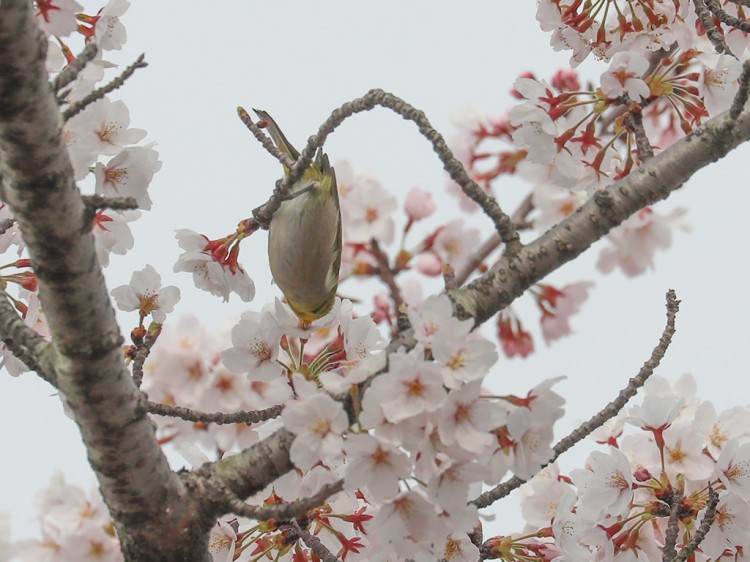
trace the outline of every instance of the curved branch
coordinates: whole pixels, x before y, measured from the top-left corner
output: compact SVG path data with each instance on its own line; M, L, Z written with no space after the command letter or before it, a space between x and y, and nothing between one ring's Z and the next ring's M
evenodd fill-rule
M441 134L432 127L424 113L394 95L378 89L373 89L363 96L345 104L333 111L331 115L320 127L317 134L310 137L300 156L290 169L288 174L277 186L268 202L252 211L260 228L267 228L273 214L287 197L292 185L301 178L303 173L310 165L317 149L323 146L328 136L349 117L357 113L372 110L376 105L392 110L406 120L414 122L419 128L420 134L429 140L449 175L484 212L493 222L499 235L506 245L506 253L513 256L521 247L520 239L511 219L502 210L495 199L481 188L469 175L459 160L454 157ZM245 119L242 121L256 134Z
M637 375L630 379L627 386L621 390L617 397L591 418L582 424L567 436L559 441L553 448L554 455L542 468L553 462L561 455L617 414L645 383L660 363L670 345L676 329L675 322L680 303L673 290L669 290L666 296L667 318L666 325L659 340L650 357L644 364ZM479 508L483 508L506 496L512 491L521 486L525 480L515 476L477 497L472 503Z

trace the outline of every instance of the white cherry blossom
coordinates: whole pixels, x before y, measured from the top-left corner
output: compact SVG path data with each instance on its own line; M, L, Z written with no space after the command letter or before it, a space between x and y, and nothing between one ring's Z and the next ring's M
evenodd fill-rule
M144 269L133 273L129 285L123 285L112 290L111 295L115 300L117 307L124 311L139 311L141 319L150 314L155 322L162 323L166 320L166 314L172 312L180 297L180 290L174 286L161 287L161 277L151 265L147 265Z

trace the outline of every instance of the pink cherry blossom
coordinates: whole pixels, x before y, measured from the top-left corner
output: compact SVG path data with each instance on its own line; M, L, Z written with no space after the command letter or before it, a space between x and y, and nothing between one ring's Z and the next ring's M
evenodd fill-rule
M366 490L368 495L377 500L386 500L395 496L399 491L399 481L409 477L411 473L411 465L405 453L396 447L367 433L348 435L345 446L345 450L349 461L346 467L345 488L351 490L361 488Z
M232 347L223 351L221 355L224 363L228 369L237 373L247 373L248 378L252 381L270 381L281 374L281 367L277 362L278 352L282 334L273 315L268 310L261 313L246 310L242 315L238 323L232 330Z
M179 301L180 295L179 289L174 286L161 287L161 277L151 265L147 265L144 269L133 273L129 285L123 285L112 290L111 294L120 309L126 311L139 311L141 319L150 314L155 322L161 323L165 321L167 313L172 312L175 304Z
M94 40L99 45L102 50L121 50L123 45L127 39L127 34L124 25L120 22L120 17L124 15L130 5L129 0L109 0L105 6L99 11L95 25L94 32Z
M434 241L433 250L441 259L444 264L448 264L456 271L461 270L468 261L471 253L476 249L480 242L479 230L472 228L468 228L464 229L463 219L459 218L449 222L444 227L437 235Z
M418 341L426 347L430 348L436 335L440 331L447 333L449 338L466 338L473 326L473 322L469 320L459 320L453 316L453 308L448 295L432 295L423 302L419 311L409 307L407 314Z
M727 444L716 462L715 473L731 493L735 494L745 500L750 500L750 443L746 443L741 446L737 440L731 440Z
M351 174L351 169L348 165L344 166L337 164L337 182L339 190L344 241L352 243L369 243L372 238L384 244L390 244L393 240L395 224L392 215L397 208L397 203L395 197L382 187L378 181L371 177Z
M390 389L390 398L381 403L382 410L387 420L396 423L417 415L425 411L434 411L441 408L446 398L445 391L442 386L439 368L434 363L426 361L421 358L424 352L421 346L417 346L413 351L408 353L394 353L389 356L389 371L380 377L384 381L380 384L387 385Z
M447 445L455 444L467 451L477 454L481 453L495 442L495 437L489 432L505 422L505 413L489 401L481 399L479 395L480 387L480 381L464 384L460 389L450 391L447 400L438 413L438 430L441 441Z
M105 165L98 162L94 169L96 181L96 193L104 196L125 197L134 197L140 209L150 210L152 202L147 191L154 174L161 169L161 163L158 159L158 152L150 146L143 147L133 147L125 148Z
M609 273L616 267L620 267L625 275L629 277L640 275L653 266L653 257L656 251L668 249L672 241L672 231L676 228L687 228L682 220L685 210L679 208L668 215L661 215L650 207L646 207L628 219L608 234L607 240L613 245L603 249L598 260L597 266L603 273Z
M35 13L38 25L48 34L63 37L68 36L77 29L77 22L75 14L82 11L83 7L79 3L74 0L38 0L35 2L36 8Z
M94 236L97 258L102 267L109 266L110 254L125 255L134 245L134 239L128 223L135 221L141 216L140 211L130 210L121 212L109 210L99 210L95 216L92 231Z
M570 318L580 310L581 305L588 297L588 291L594 284L590 282L578 282L559 289L547 284L539 284L541 291L537 296L537 303L542 311L541 323L543 336L547 344L562 337L570 335L572 331L569 324Z
M627 94L629 99L637 102L649 97L650 93L648 86L641 77L648 68L649 64L645 56L636 53L623 51L615 54L610 61L609 69L601 75L601 90L608 98L613 99Z
M624 454L616 449L610 448L609 455L595 450L590 457L591 470L575 469L569 474L579 491L579 513L584 517L597 520L604 514L615 517L627 515L633 495L632 488L633 480L630 462Z
M174 272L186 271L193 274L193 280L196 286L218 296L223 297L224 302L228 301L230 292L238 294L242 301L248 302L252 300L255 294L254 284L243 268L237 262L238 246L234 245L230 251L218 251L217 243L222 240L210 241L204 236L188 229L182 229L177 231L176 237L181 248L185 250L173 267Z
M436 207L432 199L431 193L414 187L407 193L404 205L405 212L411 221L416 221L421 220L429 216L434 212Z
M750 542L750 504L742 498L732 493L727 493L722 495L717 507L714 521L700 547L704 554L712 560L718 560L728 549L730 553L737 552L739 546L745 548ZM698 515L698 520L702 520L704 511Z
M342 435L348 427L348 419L341 405L326 394L317 393L300 401L287 405L282 414L281 418L286 428L297 436L290 449L290 458L295 465L302 469L308 469L318 462L328 463L337 461L341 458L343 450L343 440Z

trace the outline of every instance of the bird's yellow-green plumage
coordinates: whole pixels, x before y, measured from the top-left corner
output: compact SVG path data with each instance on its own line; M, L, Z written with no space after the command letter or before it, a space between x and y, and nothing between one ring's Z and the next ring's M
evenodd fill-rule
M291 188L292 198L285 201L274 214L269 227L268 249L271 272L275 282L279 286L291 308L302 321L308 323L320 318L330 311L333 305L338 285L342 243L341 218L335 174L325 154L319 149L313 162L300 179ZM273 120L265 111L253 110L264 123L276 147L295 161L300 154L289 142Z

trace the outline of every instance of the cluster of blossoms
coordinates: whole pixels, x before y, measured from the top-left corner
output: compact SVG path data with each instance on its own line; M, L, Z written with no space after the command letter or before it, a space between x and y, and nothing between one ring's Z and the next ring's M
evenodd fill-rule
M35 2L37 23L49 35L46 66L52 76L76 59L63 39L74 33L97 46L97 54L72 82L60 86L57 94L62 103L62 112L68 112L63 132L76 180L93 182L93 193L102 197L133 198L139 209L149 210L152 204L147 191L154 174L162 167L152 144L136 146L146 135L145 131L129 127L129 112L124 102L103 97L81 108L76 105L99 85L105 77L105 70L116 66L102 58L107 51L121 49L126 37L126 31L119 18L129 7L129 0L111 0L94 16L84 15L82 6L74 0ZM12 250L18 256L1 265L3 270L16 269L0 276L0 281L11 303L30 327L46 338L49 334L37 294L37 282L29 260L24 257L25 247L8 206L0 203L0 250L8 253ZM134 241L128 224L140 216L140 210L124 210L98 209L94 215L92 225L98 260L103 267L109 264L110 254L124 254L133 247ZM0 365L16 376L29 369L3 345L0 351ZM18 287L15 296L7 290L12 286Z
M562 415L563 399L551 389L559 379L549 379L522 396L490 396L481 386L498 359L495 345L473 331L473 321L456 319L448 296L422 297L417 279L398 277L409 270L431 277L486 271L487 265L472 258L481 234L458 218L428 229L417 243L406 244L418 224L436 211L430 194L416 187L406 195L400 243L391 257L384 250L395 242L397 200L373 178L354 174L345 162L336 165L343 224L342 280L378 276L390 290L388 296L376 295L372 315L357 316L350 301L337 299L331 313L311 323L302 323L281 300L242 314L230 333L216 337L192 317L161 327L180 296L176 287L165 287L153 266L134 273L130 283L111 291L119 309L140 314L126 357L133 361L145 336L156 342L145 363L141 388L151 402L205 412L265 411L260 422L227 424L187 421L176 415L154 417L159 443L172 445L193 465L239 452L282 427L296 435L289 454L295 468L247 501L254 506L272 505L314 495L326 486L342 480L344 488L304 515L305 528L329 551L343 560L478 560L479 511L472 502L486 485L495 485L510 473L532 481L525 487L523 510L529 525L521 535L487 539L482 555L509 560L655 560L674 535L677 549L696 536L707 512L715 517L692 559L705 561L740 559L749 540L750 411L739 407L717 415L711 404L697 402L690 378L673 388L658 378L647 386L645 401L597 431L594 438L610 448L592 454L586 468L562 476L554 465L535 477L552 456L553 425ZM502 174L517 174L532 183L530 226L542 233L580 207L597 189L626 176L646 159L639 133L656 140L650 150L662 150L710 116L727 108L735 92L741 62L727 55L716 56L687 2L648 0L621 9L617 1L539 0L539 20L557 48L573 49L575 63L592 52L610 62L597 87L583 88L575 70L559 71L549 83L527 74L513 84L519 103L504 118L478 118L466 124L457 150L475 180L488 191ZM133 197L140 211L97 210L92 223L100 263L106 267L111 253L124 254L134 243L127 224L152 207L147 188L161 164L153 144L139 145L146 131L130 128L126 104L105 97L79 108L112 65L100 57L108 50L120 49L126 37L120 21L130 2L111 0L94 16L85 15L76 0L36 0L38 23L50 36L48 69L56 73L75 59L62 39L76 31L100 50L74 81L57 91L67 115L64 133L76 180L92 180L94 194L109 198ZM96 492L90 496L56 476L38 498L42 538L16 544L22 560L122 560L113 523ZM247 219L232 234L215 240L188 229L176 233L183 252L173 270L191 273L196 286L227 300L232 292L248 303L255 295L254 283L239 261L240 242L256 230ZM310 560L319 555L281 521L218 520L209 542L214 561ZM612 232L597 264L604 273L619 267L627 276L639 275L652 266L656 249L668 249L674 229L684 226L680 209L666 216L647 206ZM586 299L592 283L580 282L561 287L539 283L529 291L540 312L541 332L547 344L571 333L570 320ZM0 235L0 250L17 249L17 258L2 267L21 269L0 279L18 286L18 297L8 296L28 325L46 335L33 276L16 226L8 223ZM497 335L506 356L525 356L533 351L533 338L510 307L497 316ZM415 342L390 350L378 325L397 335L403 322L412 326ZM747 42L744 34L721 30L731 50L743 61ZM12 375L28 369L4 349L2 364ZM625 422L643 431L623 436ZM1 206L0 219L13 219L6 206Z
M308 515L310 527L329 550L347 559L388 560L392 558L438 556L453 560L475 559L479 552L466 536L478 525L478 511L468 503L481 489L482 482L496 483L510 471L528 479L551 457L552 423L562 415L562 399L550 389L556 379L536 387L526 396L483 396L481 383L498 358L494 345L471 331L473 322L454 319L448 297L429 297L419 309L407 309L418 342L415 348L387 353L382 336L370 316L354 317L350 301L337 301L330 314L310 324L302 324L285 304L278 301L259 312L246 311L231 331L232 346L219 353L220 346L194 320L165 327L146 365L143 387L150 399L168 404L228 412L265 409L285 403L281 418L255 424L221 425L180 421L170 417L156 418L161 443L171 442L195 465L207 460L203 452L221 456L244 448L282 426L296 435L289 455L299 471L288 474L248 501L266 505L316 493L321 486L343 479L345 490ZM234 533L232 555L242 559L264 552L286 557L306 549L304 545L283 540L284 528L238 525L223 528ZM352 402L350 413L332 394ZM363 395L356 391L368 378L372 378Z
M673 548L683 549L699 532L705 536L689 559L699 561L737 560L742 558L750 543L750 408L736 406L718 414L713 404L696 399L694 379L686 374L672 386L663 378L653 377L646 383L644 400L594 432L591 438L608 449L591 453L584 469L574 469L566 476L553 464L521 488L523 517L528 524L520 535L499 536L488 541L493 556L505 560L573 560L590 561L661 560L672 525ZM708 532L699 530L709 509L715 512ZM716 493L716 503L710 507L712 493Z

